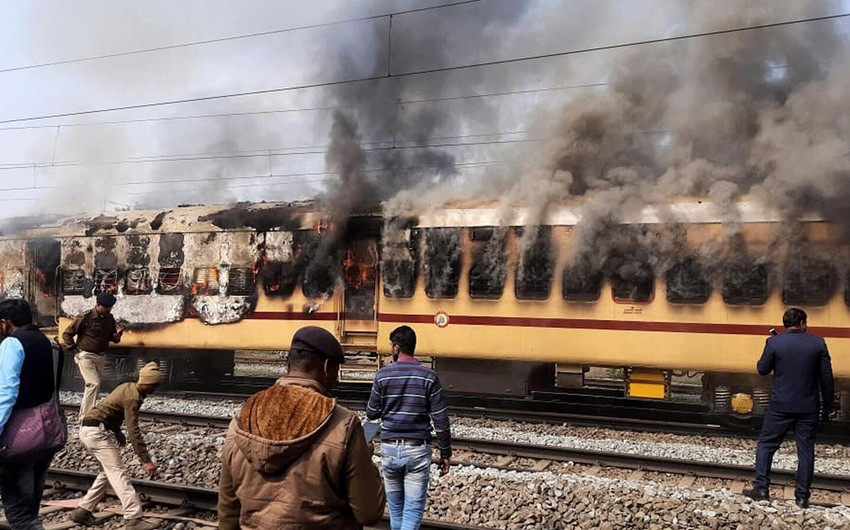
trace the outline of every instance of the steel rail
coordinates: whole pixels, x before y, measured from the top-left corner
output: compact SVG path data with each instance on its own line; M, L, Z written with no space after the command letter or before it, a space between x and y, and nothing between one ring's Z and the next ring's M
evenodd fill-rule
M177 506L215 512L217 508L218 494L217 490L169 483L135 479L130 479L133 485L142 501L171 506ZM87 491L96 475L89 472L56 468L49 468L46 483L57 489L69 489L79 491ZM420 528L426 530L481 530L481 527L424 519ZM388 518L384 515L384 523L368 528L376 530L390 528L386 523Z
M573 462L665 473L669 473L734 480L751 481L754 475L753 467L740 465L656 457L639 454L619 453L530 444L522 444L458 437L452 439L453 448L500 455L563 462ZM226 430L230 422L230 418L207 416L198 416L150 411L140 413L141 420ZM812 485L814 488L838 492L850 492L850 476L820 473L815 473ZM775 484L794 485L794 471L773 468L772 479Z
M745 481L751 481L754 477L754 470L752 466L686 460L648 456L640 454L630 454L526 444L519 444L467 438L452 438L453 449L462 449L514 457L567 462L641 470L646 471ZM843 492L850 492L850 476L819 473L815 473L811 487L830 491ZM773 468L771 472L772 483L786 485L794 485L794 471Z

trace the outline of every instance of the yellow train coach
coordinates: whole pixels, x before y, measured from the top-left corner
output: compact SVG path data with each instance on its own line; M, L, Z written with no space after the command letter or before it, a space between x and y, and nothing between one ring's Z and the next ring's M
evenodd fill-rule
M703 396L715 410L748 414L764 411L771 381L755 375L755 365L770 328L781 329L781 313L791 305L807 310L812 331L827 338L840 391L846 397L850 354L850 300L845 239L839 228L814 217L790 222L752 201L721 208L706 201L688 200L592 217L581 203L533 209L500 205L454 204L401 217L364 212L343 220L326 218L312 203L260 203L126 212L62 219L5 229L0 244L0 293L5 297L26 297L35 306L39 323L56 335L78 314L93 307L95 294L109 290L119 297L112 314L129 329L115 355L128 370L148 359L158 359L173 376L189 370L202 380L215 381L232 370L235 350L286 350L294 330L306 324L319 325L336 334L353 358L389 354L388 334L396 325L412 325L419 338L417 354L432 358L446 386L454 391L515 395L583 386L588 368L601 367L621 377L628 395L638 398L668 399L674 375L687 376L702 383Z

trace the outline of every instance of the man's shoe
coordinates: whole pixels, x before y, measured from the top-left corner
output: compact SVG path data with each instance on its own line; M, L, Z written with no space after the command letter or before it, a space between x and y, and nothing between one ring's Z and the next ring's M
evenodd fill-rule
M800 508L805 509L809 507L809 503L808 499L800 498L796 498L795 501L796 505Z
M154 523L139 518L135 519L129 520L125 522L125 530L152 530L158 527L160 523Z
M753 488L742 491L743 495L754 500L759 501L765 501L770 500L768 491L763 489Z
M92 512L81 507L76 507L72 512L70 516L70 520L77 524L88 526L95 524L97 521Z

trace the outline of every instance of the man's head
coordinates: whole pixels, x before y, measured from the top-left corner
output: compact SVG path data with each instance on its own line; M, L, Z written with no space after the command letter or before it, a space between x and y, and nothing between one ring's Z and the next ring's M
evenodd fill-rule
M316 326L307 326L298 330L293 337L288 356L289 374L307 377L316 381L321 384L328 390L334 389L338 381L339 367L345 360L344 353L339 342L331 333L324 329Z
M102 293L99 293L96 298L96 310L98 314L102 315L110 312L112 308L116 302L116 298L113 294L106 292Z
M802 309L796 308L790 308L783 314L783 324L785 328L801 328L805 330L807 326L807 314Z
M18 328L32 323L33 317L29 304L25 301L20 299L7 299L0 302L0 336L5 337L12 333Z
M392 350L393 360L397 359L399 353L403 353L407 355L414 356L416 345L416 335L413 329L408 326L404 325L396 328L390 333L390 340L392 344Z
M145 395L152 393L159 387L162 381L162 375L156 362L151 361L144 366L139 372L138 383L138 387L141 393Z

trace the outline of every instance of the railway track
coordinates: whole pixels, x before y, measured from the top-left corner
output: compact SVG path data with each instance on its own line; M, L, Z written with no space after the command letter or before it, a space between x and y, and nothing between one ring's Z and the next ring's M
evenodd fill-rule
M684 477L700 477L729 480L745 483L751 481L754 472L752 466L663 458L644 455L568 448L556 446L536 445L468 438L454 437L451 443L456 450L507 457L494 464L479 464L458 459L458 463L479 467L540 472L548 469L552 462L569 463L680 475ZM166 432L173 430L174 425L189 427L225 430L230 422L230 418L190 415L176 413L142 412L139 419L150 424L147 430ZM850 476L815 473L812 486L816 489L843 494L850 491ZM775 468L772 472L772 483L783 486L794 485L794 471ZM529 466L508 465L520 459L534 460L536 464ZM65 404L64 408L76 410L76 406ZM158 430L156 425L164 426ZM850 495L846 500L850 504Z
M215 512L218 498L218 494L216 490L145 480L133 479L131 481L143 502L167 506ZM51 468L48 473L47 482L55 491L67 490L80 491L87 491L94 479L95 474L74 470ZM430 520L425 520L420 528L427 530L480 530L481 527ZM376 526L367 528L381 530L389 528L387 516L384 521Z

